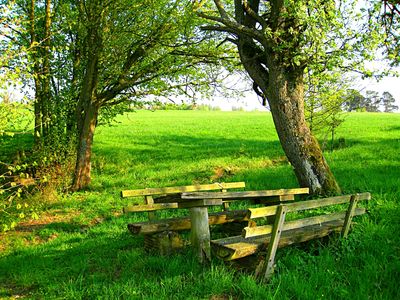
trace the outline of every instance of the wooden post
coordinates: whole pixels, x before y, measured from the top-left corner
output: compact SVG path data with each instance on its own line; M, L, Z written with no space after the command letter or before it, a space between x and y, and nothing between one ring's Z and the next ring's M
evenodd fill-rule
M156 211L152 211L148 212L148 215L149 221L152 221L157 219L155 212ZM146 204L154 204L154 200L152 196L151 195L147 195L146 197L145 195L145 200Z
M265 281L269 280L272 275L274 271L274 265L275 255L278 247L283 225L285 220L286 211L286 207L282 205L278 205L277 211L273 229L271 235L271 239L269 244L266 259L267 261L262 263L264 264L261 268L257 268L257 272L256 276L258 277L262 274L262 270L266 270L263 279ZM265 262L266 264L266 268L265 266Z
M224 202L223 205L223 207L224 211L228 211L229 209L229 203L228 202ZM227 192L227 190L225 189L221 189L221 192Z
M358 195L352 195L350 199L350 203L347 211L346 214L342 230L342 235L345 239L346 238L350 229L351 222L354 215L355 210L358 200Z
M211 254L210 249L210 235L208 219L208 207L190 207L191 229L191 242L195 253L198 257L199 263L205 263L210 261Z

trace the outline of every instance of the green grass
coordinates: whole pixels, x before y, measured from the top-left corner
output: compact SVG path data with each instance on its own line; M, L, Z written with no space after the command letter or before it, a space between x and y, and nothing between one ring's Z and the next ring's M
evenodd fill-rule
M59 200L46 206L42 215L55 217L53 221L3 235L1 241L9 246L0 256L0 298L23 297L45 299L210 299L285 299L400 299L400 291L397 282L400 277L400 114L350 114L336 135L345 139L345 145L325 155L345 194L367 190L373 195L368 214L356 220L357 224L347 240L333 238L278 250L277 271L268 285L257 284L249 273L239 271L214 259L210 267L199 267L189 251L168 258L146 254L143 250L143 238L130 235L125 227L127 223L146 219L146 214L117 215L128 200L121 200L118 193L123 189L180 185L218 181L246 181L248 190L298 187L291 166L286 162L269 114L252 112L140 111L120 117L116 126L98 128L95 137L93 164L93 181L89 190L71 195L59 195ZM215 176L223 170L221 179Z

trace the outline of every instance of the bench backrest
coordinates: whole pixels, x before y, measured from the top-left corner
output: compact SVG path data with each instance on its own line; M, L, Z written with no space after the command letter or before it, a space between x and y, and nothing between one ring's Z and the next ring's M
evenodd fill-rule
M368 192L362 194L348 195L315 200L305 201L262 208L249 209L248 214L249 220L249 226L245 228L242 233L243 237L248 238L263 235L269 235L270 239L267 251L266 259L260 263L256 270L256 277L261 277L264 281L269 280L274 271L274 265L275 255L280 243L280 237L283 232L287 233L291 230L303 230L317 226L320 230L328 225L333 226L334 222L339 229L342 225L342 236L346 237L350 228L351 220L354 215L360 215L365 213L365 209L356 207L359 200L370 200L371 196ZM292 221L285 222L285 217L288 212L296 212L302 210L307 210L335 205L342 204L349 203L347 210L340 212L335 212L328 214L304 218ZM269 216L275 216L274 225L254 226L254 220L252 224L252 219ZM297 236L300 241L304 236Z
M356 208L357 201L368 200L372 199L370 193L362 193L360 194L340 196L314 200L310 200L272 206L259 208L252 208L248 209L247 219L251 220L264 217L273 216L277 216L279 210L283 210L284 214L291 212L294 212L342 204L349 203L348 210L344 211L304 218L292 221L284 222L282 226L282 231L290 230L337 220L344 220L344 227L350 225L352 216L357 215L365 214L365 208ZM273 232L276 223L276 219L274 225L256 226L254 222L250 222L248 226L243 229L242 236L246 238L269 234Z
M245 182L231 182L229 183L215 183L202 185L180 186L174 187L152 188L133 190L126 190L122 191L121 195L123 198L132 197L144 197L143 201L143 205L133 205L124 208L124 212L138 212L153 211L157 210L178 208L178 202L180 199L180 193L191 192L211 191L216 190L221 192L225 192L229 189L245 188ZM159 196L159 198L153 198L153 196Z
M132 190L125 190L120 193L123 198L128 197L149 196L177 194L187 192L209 191L216 190L224 190L238 188L245 188L245 182L231 182L229 183L216 183L201 185L182 186L172 187L155 188L151 188Z

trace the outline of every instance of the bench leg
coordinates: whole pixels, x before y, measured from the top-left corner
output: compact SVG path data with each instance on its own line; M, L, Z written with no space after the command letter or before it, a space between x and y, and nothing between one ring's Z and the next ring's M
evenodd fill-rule
M229 209L229 203L228 202L224 202L223 205L223 209L224 211L228 211ZM227 190L225 189L221 189L221 192L227 192Z
M194 251L197 256L200 263L205 263L210 261L211 254L210 247L210 234L208 216L208 211L207 207L194 207L190 208L191 228L191 241Z
M346 212L346 214L343 227L342 230L342 235L345 239L346 238L350 229L351 222L354 215L355 210L357 205L358 199L358 195L352 195L351 197L349 206Z
M282 229L285 220L286 210L286 206L279 205L277 209L276 217L271 235L271 239L268 248L266 259L266 261L261 262L261 264L257 267L256 272L256 277L260 278L265 281L269 280L273 273L274 269L275 255L278 247Z
M148 215L149 221L153 221L157 219L156 215L154 211L150 211L149 213L148 211ZM145 203L148 204L154 204L154 200L152 196L145 196Z

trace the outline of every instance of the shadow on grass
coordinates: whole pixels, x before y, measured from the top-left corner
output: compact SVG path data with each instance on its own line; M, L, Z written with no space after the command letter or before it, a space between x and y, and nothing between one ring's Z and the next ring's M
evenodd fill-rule
M140 142L133 140L131 144L120 145L119 147L105 144L95 150L97 155L105 157L116 158L127 158L135 162L139 162L144 164L155 161L159 164L168 165L175 162L182 163L191 163L195 159L196 161L204 159L227 157L238 157L242 156L255 157L274 157L284 155L279 142L278 141L248 140L244 139L226 138L217 137L213 138L208 137L204 138L185 135L163 135L154 137L155 136L141 136Z
M141 137L140 141L133 141L131 145L116 147L103 144L101 148L96 149L97 160L103 160L110 161L110 164L105 163L99 175L113 175L112 180L104 181L102 186L95 186L94 191L104 192L108 189L117 188L132 187L132 180L128 183L124 176L132 178L130 173L135 173L134 178L137 182L148 181L148 176L157 181L162 182L167 179L172 182L163 186L174 185L173 181L183 177L191 181L208 182L213 180L213 164L217 165L225 160L227 165L236 163L240 166L251 160L260 162L258 168L245 166L232 174L226 174L212 181L224 181L243 180L252 185L250 182L255 180L266 183L264 188L271 188L269 182L273 181L272 188L278 188L284 186L288 183L292 186L294 176L290 166L278 160L278 164L273 161L285 155L278 141L251 140L219 137L196 137L188 135L161 135L156 137L148 136ZM378 141L373 141L353 139L346 139L340 147L331 152L326 152L327 157L334 156L335 160L330 162L331 167L340 182L344 182L347 191L350 182L353 188L357 189L357 177L376 176L376 173L366 173L364 167L359 166L360 162L377 171L380 177L379 167L385 169L385 165L378 165L374 168L375 160L384 157L386 152L388 158L393 157L395 151L400 151L400 144L398 139L382 139ZM207 163L201 169L191 166L203 160ZM122 171L115 169L114 163L121 163ZM263 184L253 184L255 189L263 188ZM394 169L389 171L393 174L399 173ZM349 173L354 178L347 181ZM99 163L94 161L95 170ZM154 172L150 175L142 172ZM396 167L395 160L391 164ZM173 168L173 178L170 172ZM365 184L360 187L364 189ZM344 176L346 180L341 180Z
M331 166L337 179L345 192L357 192L368 191L378 193L386 193L399 191L400 165L399 160L394 159L400 151L400 139L382 139L378 141L358 141L352 149L340 151L334 153L334 159Z
M166 258L150 255L143 252L143 240L139 237L134 237L126 232L116 234L103 228L103 230L90 231L86 234L75 234L61 237L43 246L32 248L25 248L5 257L0 260L0 297L11 297L32 295L36 293L45 294L54 296L59 295L74 298L74 293L81 293L81 297L86 298L95 295L101 295L98 290L103 286L116 285L123 285L128 281L134 283L139 287L147 284L141 281L145 278L147 283L152 282L155 286L162 278L198 271L198 266L188 263L186 258L178 255L170 261Z
M400 126L392 126L388 128L385 130L392 131L399 131L400 133Z

